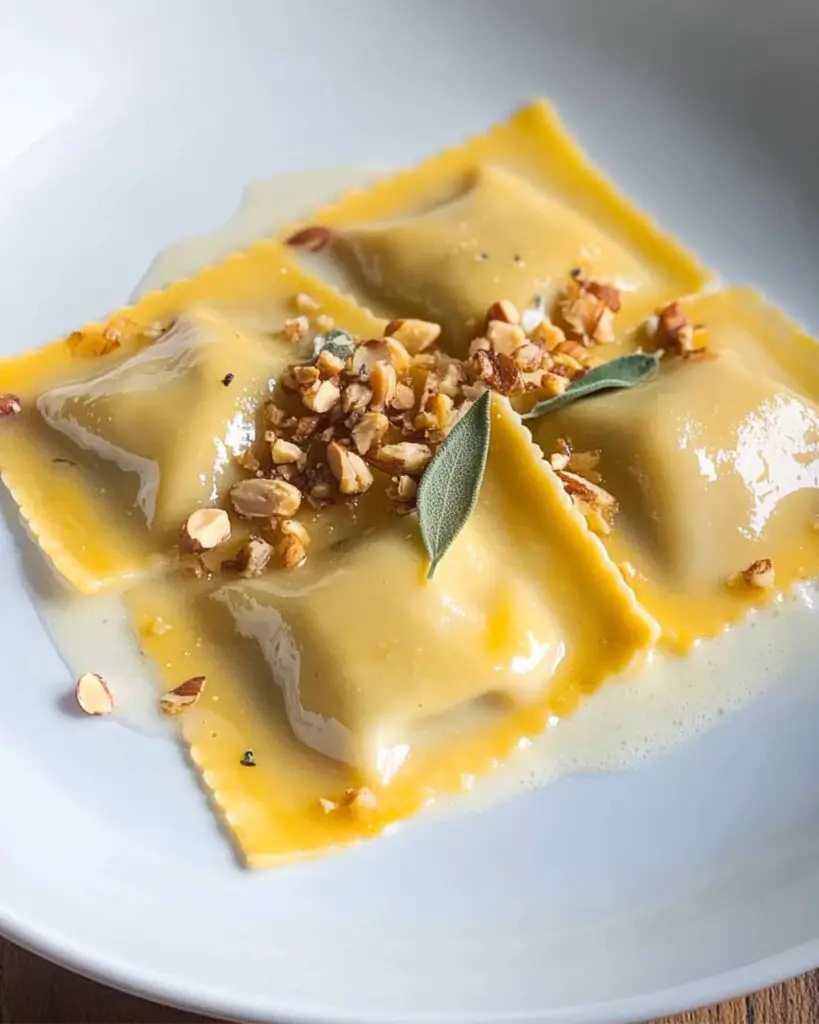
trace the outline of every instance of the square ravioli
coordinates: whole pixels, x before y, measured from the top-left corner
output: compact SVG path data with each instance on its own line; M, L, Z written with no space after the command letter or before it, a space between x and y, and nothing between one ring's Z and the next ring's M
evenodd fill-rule
M207 677L202 700L180 720L191 754L248 863L257 866L314 854L370 835L414 813L436 793L459 791L472 775L488 771L545 726L549 715L567 715L611 676L638 665L657 637L656 624L640 607L505 400L495 398L488 465L477 508L430 581L416 519L388 516L290 574L281 572L208 590L186 589L179 583L145 583L127 597L144 651L153 658L169 688L194 675ZM254 770L242 763L244 751L253 751ZM310 532L322 529L319 515Z
M163 291L151 293L137 303L44 348L0 361L0 391L18 396L22 411L4 422L0 437L0 470L27 526L56 569L81 592L92 593L116 585L161 562L176 548L181 525L196 508L220 502L234 479L234 458L251 445L257 433L257 409L286 365L308 350L313 327L296 317L296 295L308 294L322 314L353 331L380 333L378 322L297 268L284 248L265 241ZM297 320L296 341L288 321Z
M622 293L618 325L627 329L666 301L698 291L711 277L682 247L667 236L613 188L572 141L550 107L542 100L520 110L508 122L365 190L350 193L334 205L315 210L308 227L324 229L328 246L318 259L341 270L346 284L360 301L385 317L420 317L443 325L445 346L461 354L491 301L503 298L524 309L536 294L554 300L569 271L577 267L588 277L615 283ZM310 249L320 247L321 235L314 232L305 236ZM286 237L298 241L298 227L292 224Z
M701 324L706 348L701 355L682 360L666 354L656 378L626 392L603 392L541 419L533 434L546 453L554 452L563 438L577 452L594 452L602 485L618 503L610 534L603 539L613 559L622 564L639 599L660 624L667 644L685 651L700 637L712 637L743 617L750 606L761 605L802 579L819 575L819 405L816 343L748 289L734 289L693 299L683 305L691 323Z

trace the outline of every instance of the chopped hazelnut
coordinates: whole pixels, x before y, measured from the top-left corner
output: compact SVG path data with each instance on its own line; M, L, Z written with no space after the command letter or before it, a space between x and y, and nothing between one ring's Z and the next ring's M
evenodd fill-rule
M608 343L614 340L613 326L615 313L620 310L620 292L615 286L593 281L588 281L576 275L565 288L559 306L562 317L569 327L582 338L587 338L598 343Z
M658 320L653 340L657 348L669 351L681 356L686 356L693 352L695 348L694 342L695 330L680 302L673 302L658 311Z
M305 440L314 434L318 426L320 419L318 415L300 417L296 422L293 435L295 440Z
M543 350L539 344L528 342L522 345L514 351L512 357L515 364L521 372L533 372L539 369L541 365L543 357Z
M325 379L336 377L344 370L346 361L325 348L320 352L315 364L320 376Z
M277 438L273 443L271 447L271 452L272 460L274 465L281 465L294 463L301 459L304 453L300 446L292 442Z
M549 320L544 320L531 331L530 336L530 340L542 344L547 351L553 350L560 344L566 340L565 332L558 326L553 323Z
M268 541L260 537L251 537L243 548L240 557L241 570L245 576L250 577L260 575L268 565L273 553L273 547Z
M239 515L248 518L259 518L268 519L274 516L291 517L299 508L301 501L301 493L295 486L283 480L274 480L254 478L239 482L231 488L230 495L234 508Z
M16 395L9 393L0 394L0 418L5 418L18 415L21 411L22 406L20 400Z
M743 585L755 589L771 589L775 583L775 571L773 561L769 558L763 558L755 561L746 568L730 576L728 582L730 586L734 587Z
M164 694L160 700L160 707L163 714L171 716L178 715L195 704L198 700L204 688L206 680L205 676L196 676L185 681L175 688Z
M183 527L183 540L191 551L195 553L210 550L227 541L231 535L231 525L227 512L218 508L202 508L191 513Z
M288 341L292 343L296 343L300 342L309 329L309 322L306 316L300 314L299 316L285 319L282 329Z
M310 251L320 251L328 246L332 240L332 233L329 228L321 225L310 225L295 232L286 240L286 244L296 248L300 248Z
M339 401L341 394L339 386L332 380L325 380L302 392L301 399L304 405L309 409L318 414L326 413Z
M405 319L401 320L394 320L386 325L384 335L398 340L410 354L415 355L422 352L433 344L441 334L441 326L432 322L416 319Z
M357 382L353 382L345 387L342 398L342 407L345 413L357 412L361 412L367 409L373 397L372 389L367 385Z
M520 326L494 319L487 324L486 337L492 349L496 352L510 356L522 345L527 341L526 336Z
M601 509L612 510L616 508L616 499L608 492L600 486L577 474L566 470L558 469L554 471L562 482L566 491L570 496L579 498L593 507Z
M486 324L496 321L517 325L521 324L521 316L515 304L508 300L500 300L495 302L488 308L486 316Z
M281 566L286 570L292 570L299 567L305 563L307 555L305 548L300 539L295 534L290 534L283 537L277 548L277 552Z
M340 494L351 495L367 492L373 482L373 474L360 455L344 447L337 442L333 441L327 447L327 460L331 471L338 482Z
M382 409L391 403L396 394L397 382L396 370L392 365L384 363L377 363L372 369L370 375L370 383L372 390L372 408L377 409Z
M399 382L396 387L396 391L391 403L392 407L397 410L404 411L414 408L415 404L415 393L412 387L408 384Z
M372 457L372 461L377 465L403 474L418 475L425 469L432 457L432 450L425 444L414 442L399 442L378 448Z
M296 365L291 368L292 377L298 385L304 387L318 382L320 375L318 368L314 365Z
M398 499L405 502L414 501L417 495L418 484L414 478L408 475L402 475L396 478L395 488L395 492Z
M76 701L82 711L91 716L105 716L111 714L114 709L114 700L107 683L100 674L88 672L81 675L77 681L75 691Z
M310 538L308 530L299 520L286 519L281 521L280 526L280 530L283 536L296 536L306 550L310 542Z
M361 455L366 454L370 449L379 445L383 439L389 427L389 421L383 413L374 411L365 413L352 429L351 435L356 448Z

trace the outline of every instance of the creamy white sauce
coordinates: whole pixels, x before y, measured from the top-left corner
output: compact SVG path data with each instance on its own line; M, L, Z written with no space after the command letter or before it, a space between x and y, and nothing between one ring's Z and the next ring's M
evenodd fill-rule
M510 794L578 771L623 769L643 762L697 735L786 678L812 653L817 589L806 586L765 612L752 614L745 624L700 647L688 658L655 655L651 664L629 680L610 682L569 719L556 723L492 775L474 781L470 794L454 803L461 810L487 805ZM158 677L150 662L141 655L121 603L116 597L74 598L55 586L53 595L41 600L40 613L73 676L89 670L102 673L113 689L119 719L139 729L172 733L157 711ZM171 246L159 253L132 294L133 300L176 279L187 276L262 237L273 234L278 224L298 217L348 189L360 186L373 177L372 169L348 167L272 177L249 185L234 216L220 228ZM445 800L448 812L454 804Z

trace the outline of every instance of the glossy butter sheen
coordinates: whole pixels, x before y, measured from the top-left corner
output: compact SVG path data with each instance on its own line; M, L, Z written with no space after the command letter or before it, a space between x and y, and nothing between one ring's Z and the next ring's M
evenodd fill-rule
M617 320L620 330L632 327L661 303L700 290L712 277L694 259L616 192L571 140L552 109L541 100L524 108L493 130L361 191L352 192L333 205L318 208L306 222L328 225L336 232L336 244L317 262L317 267L347 267L349 286L359 301L390 317L413 313L445 325L444 345L462 352L494 299L510 299L522 308L538 293L553 297L571 269L579 266L592 276L615 280L622 287L622 308Z

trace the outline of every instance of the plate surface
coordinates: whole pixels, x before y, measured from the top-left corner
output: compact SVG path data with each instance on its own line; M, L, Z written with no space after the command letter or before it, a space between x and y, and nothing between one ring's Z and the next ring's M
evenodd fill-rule
M68 676L26 595L43 567L13 529L0 529L3 667L0 676L0 932L76 970L163 1001L243 1020L530 1020L610 1024L713 1001L819 964L819 694L813 664L688 746L637 771L571 778L474 816L417 823L347 855L264 875L239 872L179 752L170 744L67 714ZM0 351L11 352L42 342L124 301L158 248L224 220L248 180L282 170L331 164L403 164L487 126L535 94L551 97L583 144L622 187L731 281L753 283L814 331L819 330L819 149L813 99L819 91L819 7L807 0L676 0L561 0L503 5L475 0L419 4L193 0L5 1L0 45L0 284Z

